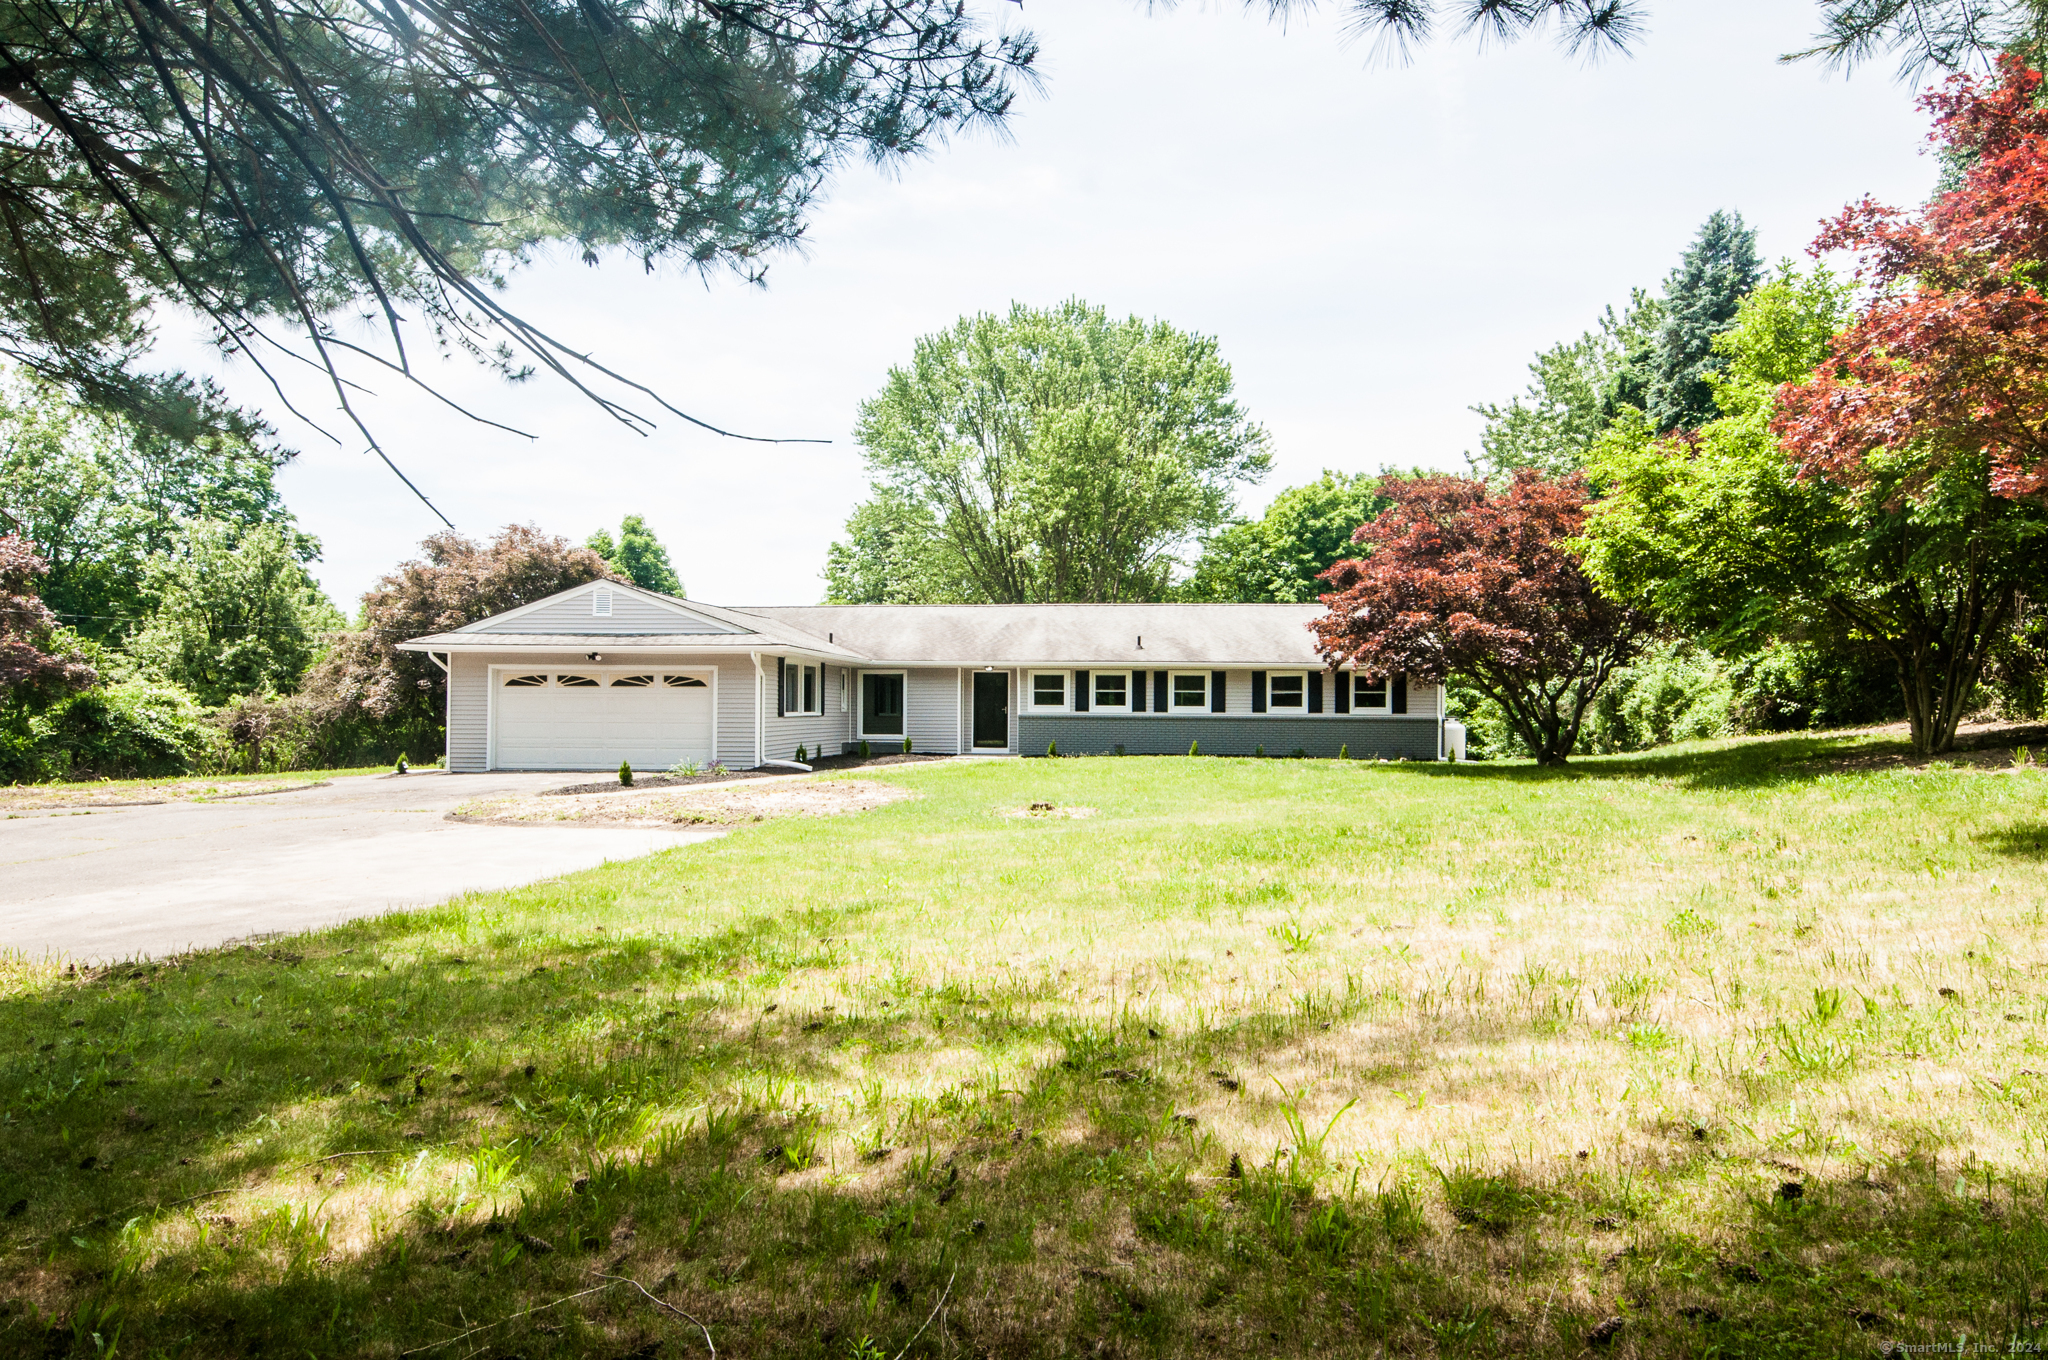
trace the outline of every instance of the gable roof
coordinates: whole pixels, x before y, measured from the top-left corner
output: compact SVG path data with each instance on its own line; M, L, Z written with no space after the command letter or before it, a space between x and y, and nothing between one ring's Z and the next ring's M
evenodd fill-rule
M792 626L879 663L965 665L1291 666L1321 668L1308 623L1325 612L1321 604L1136 603L1128 604L844 605L744 607L731 612L773 625Z
M1307 625L1325 611L1320 604L1211 603L721 606L663 595L623 581L593 581L445 632L399 643L405 651L552 649L638 651L772 652L879 665L1213 667L1322 667ZM614 592L613 614L597 617L586 600L598 588Z
M400 642L399 650L416 651L602 647L617 650L795 651L853 661L861 660L858 654L813 636L794 623L772 621L720 607L664 595L624 581L606 579L586 583L441 633ZM586 602L598 590L609 590L613 597L610 615L598 616Z

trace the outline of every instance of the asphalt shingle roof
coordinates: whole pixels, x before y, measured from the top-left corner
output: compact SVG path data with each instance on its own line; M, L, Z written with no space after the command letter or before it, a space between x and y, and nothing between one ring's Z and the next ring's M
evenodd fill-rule
M1158 666L1320 666L1307 623L1324 612L1320 604L1130 604L960 605L846 605L733 607L730 615L751 615L814 635L876 662L990 665L1047 664Z

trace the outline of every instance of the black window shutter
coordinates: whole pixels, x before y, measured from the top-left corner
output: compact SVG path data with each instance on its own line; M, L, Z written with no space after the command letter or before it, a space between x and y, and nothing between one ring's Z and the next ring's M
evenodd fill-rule
M1320 714L1323 710L1323 683L1324 677L1322 671L1311 671L1307 676L1307 712Z
M1408 688L1406 674L1402 673L1392 677L1392 687L1390 711L1396 714L1405 714L1408 709Z
M1089 688L1089 671L1075 671L1074 676L1075 691L1074 698L1074 712L1089 712L1090 697Z
M786 716L787 709L786 702L787 693L786 686L786 673L787 663L785 658L777 658L776 688L777 698L777 717Z
M1260 670L1251 672L1252 684L1252 712L1257 713L1267 712L1267 673Z
M1147 679L1147 671L1135 671L1130 678L1130 707L1132 712L1143 712L1146 708L1146 698L1145 691Z
M1332 682L1334 686L1334 711L1339 714L1348 714L1351 710L1351 702L1353 683L1353 673L1341 671L1332 672Z
M1167 712L1170 708L1170 674L1165 671L1155 671L1153 677L1154 709L1159 712Z
M1227 671L1213 671L1211 677L1210 708L1213 713L1222 713L1226 711L1227 679Z

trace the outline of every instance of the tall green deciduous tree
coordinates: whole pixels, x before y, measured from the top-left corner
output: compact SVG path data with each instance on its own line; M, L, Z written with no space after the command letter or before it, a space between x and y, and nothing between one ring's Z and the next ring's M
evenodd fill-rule
M1715 339L1734 325L1738 307L1763 277L1755 246L1755 231L1745 226L1739 213L1717 211L1705 222L1678 268L1667 279L1662 300L1663 313L1656 337L1654 366L1649 374L1646 412L1657 431L1694 427L1718 416L1712 380L1727 360L1716 348Z
M674 596L682 596L684 587L672 565L667 550L639 514L624 516L617 540L606 530L600 529L587 539L585 546L599 555L616 574L646 589Z
M1390 502L1379 490L1381 476L1325 471L1316 481L1281 491L1257 520L1235 520L1207 538L1193 574L1180 593L1185 598L1198 601L1311 602L1330 587L1317 577L1336 562L1354 555L1353 534Z
M142 674L182 686L206 703L217 705L251 693L294 693L323 649L327 638L346 624L299 560L297 536L272 523L241 530L217 521L188 522L177 545L151 559L143 588L153 607L148 623L128 642L127 655Z
M1880 649L1893 659L1916 748L1947 750L1992 640L1981 634L1981 601L2048 590L2048 519L2038 504L1993 495L1982 459L1944 467L1921 455L1887 458L1871 477L1853 481L1799 464L1781 446L1772 426L1783 385L1805 379L1829 356L1830 338L1848 321L1848 286L1817 270L1785 275L1757 289L1742 305L1738 325L1718 342L1729 368L1715 383L1722 417L1677 437L1659 438L1645 417L1616 423L1588 464L1610 489L1583 537L1587 570L1605 588L1625 598L1645 598L1663 619L1727 655L1752 655L1774 640L1795 639L1839 652Z
M1074 300L1044 311L1015 304L1007 316L979 314L917 342L911 365L892 369L882 393L863 404L857 429L872 485L872 499L857 511L827 564L830 599L856 602L888 594L892 572L903 572L898 592L944 591L954 599L996 602L1151 600L1165 598L1186 548L1229 516L1234 485L1263 477L1270 464L1267 434L1234 402L1231 372L1214 339L1134 317L1112 321L1103 309Z
M186 396L209 413L179 438L163 425L79 407L59 388L29 377L0 393L0 515L28 539L48 566L42 596L68 627L95 641L111 642L138 627L146 611L142 588L151 556L171 550L187 520L204 519L243 529L274 523L293 535L300 561L310 560L318 546L296 530L274 484L273 473L290 456L272 442L270 427L249 420L204 383L186 383Z
M284 342L332 371L349 352L406 372L422 344L466 352L511 374L542 367L580 386L604 374L581 350L509 311L494 285L545 242L567 243L594 264L603 250L758 276L769 253L800 239L809 207L828 174L851 155L893 163L968 125L1000 123L1035 54L1026 33L980 34L975 15L953 0L331 0L219 5L206 0L9 0L0 6L0 97L10 104L0 195L0 352L101 402L138 404L131 366L147 345L152 310L173 302L211 318L221 344L263 367ZM356 311L378 322L382 341L329 320ZM606 411L634 423L640 415L594 392ZM333 395L346 410L353 391L335 375Z
M983 594L967 574L964 561L956 554L937 549L943 538L939 517L927 503L886 485L872 488L870 498L856 507L846 522L844 537L828 546L825 574L828 600L839 603L942 603L981 600Z
M1477 471L1497 482L1517 469L1531 466L1556 478L1577 470L1620 404L1641 404L1643 398L1627 385L1632 364L1641 366L1654 351L1655 337L1664 316L1663 303L1637 288L1626 311L1619 316L1610 305L1591 331L1539 353L1529 365L1531 381L1523 394L1502 405L1482 403L1470 408L1487 420L1479 456L1467 458Z

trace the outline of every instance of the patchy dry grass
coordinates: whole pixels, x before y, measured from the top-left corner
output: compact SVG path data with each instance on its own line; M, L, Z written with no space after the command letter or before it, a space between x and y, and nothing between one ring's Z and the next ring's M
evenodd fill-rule
M83 810L175 802L203 802L308 788L337 776L381 773L385 767L271 774L120 780L102 780L0 785L0 816L52 810Z
M1968 1337L1998 1347L2047 1340L2048 777L2037 769L1826 772L1815 761L1883 749L1863 737L1742 742L1582 763L1573 770L1142 758L968 763L862 774L922 795L850 817L772 819L711 844L277 944L68 976L17 967L0 993L0 1352L49 1355L688 1356L740 1356L1366 1354L1838 1355ZM1039 802L1093 816L1008 816Z
M666 788L566 795L514 796L475 800L461 805L449 815L458 820L501 824L564 823L592 826L736 825L781 816L824 816L867 811L916 796L912 791L896 784L849 778L813 779L796 776L677 791Z

